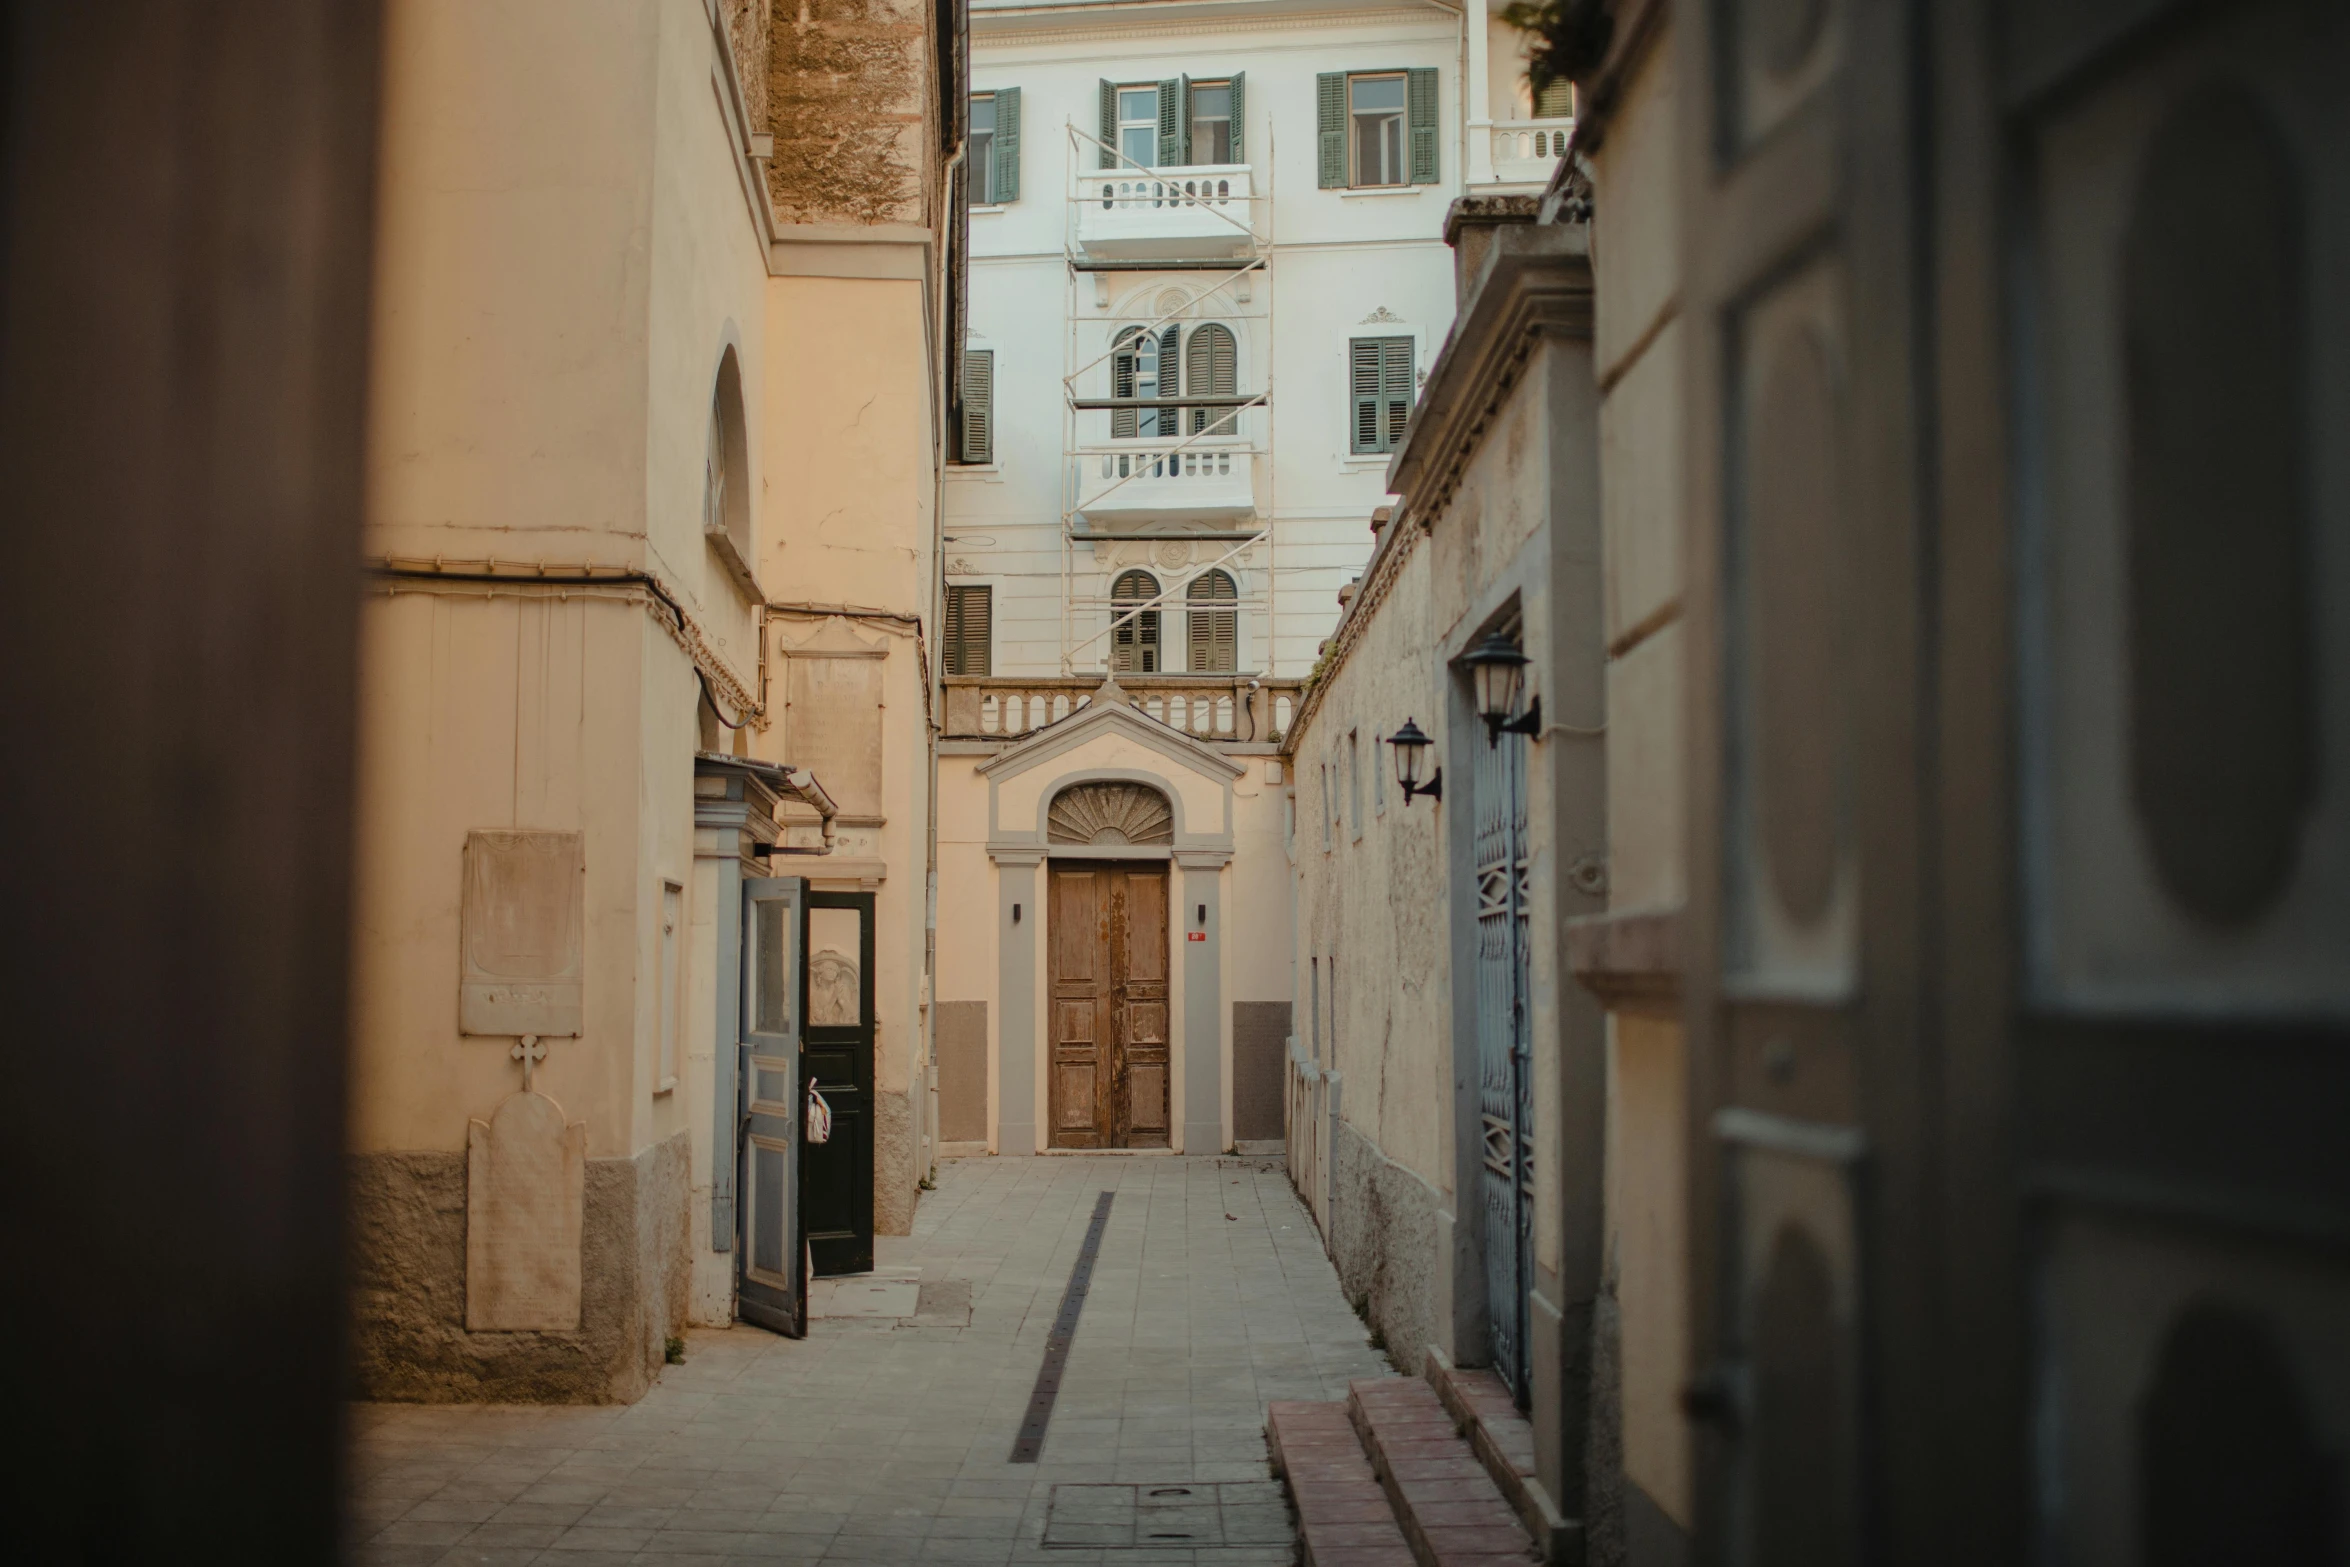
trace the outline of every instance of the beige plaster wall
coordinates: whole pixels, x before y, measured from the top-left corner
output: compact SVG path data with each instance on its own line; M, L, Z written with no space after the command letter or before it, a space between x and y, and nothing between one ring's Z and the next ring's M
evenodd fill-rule
M1073 776L1123 770L1145 774L1177 802L1180 830L1186 834L1232 834L1235 858L1219 872L1219 1005L1215 1028L1220 1098L1211 1115L1219 1128L1217 1147L1184 1152L1216 1153L1232 1142L1232 1004L1291 999L1289 871L1285 852L1286 786L1266 781L1280 759L1259 753L1229 756L1245 772L1231 781L1229 811L1224 781L1174 763L1164 752L1122 735L1108 734L996 783L991 807L989 778L976 770L994 754L942 756L939 765L939 908L936 994L940 1001L982 1001L988 1005L988 1138L993 1152L1028 1153L1000 1145L1004 1052L1023 1049L1031 1053L1035 1125L1045 1128L1044 1007L1048 964L1046 871L1033 872L1036 891L1023 919L1038 922L1031 994L1038 998L1033 1038L1006 1039L1000 986L999 873L985 846L997 832L1036 834L1046 800ZM1185 932L1195 927L1184 892L1184 871L1178 865L1170 871L1170 1029L1173 1048L1170 1112L1179 1142L1189 1106L1189 1005L1184 986Z
M798 867L819 887L876 893L876 1225L882 1234L909 1230L919 1181L928 1174L927 852L931 779L925 700L925 656L911 621L932 617L935 456L925 285L912 281L777 276L766 280L766 330L756 369L764 406L753 431L758 501L757 571L771 603L880 611L866 616L775 615L768 626L769 690L775 724L750 740L753 756L796 764L794 718L785 703L790 648L823 638L885 649L881 705L870 730L881 759L880 823L840 827L832 863L810 859Z
M1292 1019L1301 1047L1313 1051L1314 960L1321 962L1322 1062L1344 1073L1340 1113L1384 1154L1439 1191L1451 1190L1451 950L1445 889L1443 801L1404 801L1393 779L1392 749L1378 741L1410 717L1431 734L1441 734L1442 677L1433 653L1430 598L1436 552L1427 539L1417 541L1347 656L1327 678L1309 723L1289 741L1295 767L1298 937ZM1360 833L1347 818L1349 734L1362 776ZM1436 746L1427 767L1450 764L1447 747ZM1325 834L1334 791L1341 820ZM1328 965L1338 958L1335 1000Z
M1594 162L1598 373L1603 395L1600 419L1608 668L1609 899L1612 910L1678 908L1685 897L1685 680L1681 615L1686 504L1682 418L1685 343L1675 314L1681 273L1675 51L1668 35L1653 42L1631 80ZM1685 1061L1681 1026L1675 1019L1618 1015L1611 1020L1608 1235L1610 1279L1618 1305L1625 1475L1684 1530L1692 1523L1690 1454L1677 1391L1688 1381Z

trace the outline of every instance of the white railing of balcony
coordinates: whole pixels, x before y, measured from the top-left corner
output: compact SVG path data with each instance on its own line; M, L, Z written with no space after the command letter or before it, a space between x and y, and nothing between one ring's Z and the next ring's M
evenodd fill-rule
M1508 180L1547 179L1550 168L1564 155L1570 143L1574 122L1570 117L1500 122L1491 127L1492 158L1497 178Z
M1249 165L1209 165L1140 171L1131 169L1079 175L1080 200L1106 210L1206 206L1221 207L1250 200Z
M1239 459L1239 471L1245 473L1249 451L1226 448L1101 451L1098 456L1100 478L1194 479L1228 477L1235 471L1235 459Z

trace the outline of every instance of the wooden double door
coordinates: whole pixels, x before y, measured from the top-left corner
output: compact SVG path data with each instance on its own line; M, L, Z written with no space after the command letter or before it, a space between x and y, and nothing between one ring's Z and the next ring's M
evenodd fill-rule
M1169 1148L1169 876L1165 865L1111 863L1054 863L1049 881L1050 1025L1049 1113L1053 1148Z

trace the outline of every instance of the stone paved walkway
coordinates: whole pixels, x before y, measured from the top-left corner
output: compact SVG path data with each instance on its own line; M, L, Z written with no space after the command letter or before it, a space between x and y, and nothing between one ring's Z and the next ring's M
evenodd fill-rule
M822 1319L797 1343L748 1328L693 1331L686 1358L635 1406L365 1406L356 1411L356 1530L362 1563L832 1562L1247 1567L1292 1561L1289 1547L1075 1550L1042 1545L1051 1487L1064 1483L1265 1481L1264 1408L1273 1399L1343 1399L1348 1380L1389 1370L1346 1303L1314 1229L1277 1166L1207 1157L972 1159L942 1165L939 1191L924 1195L912 1237L880 1240L879 1266L920 1272L924 1315L912 1322ZM1100 1190L1118 1193L1040 1464L1007 1463L1063 1291Z

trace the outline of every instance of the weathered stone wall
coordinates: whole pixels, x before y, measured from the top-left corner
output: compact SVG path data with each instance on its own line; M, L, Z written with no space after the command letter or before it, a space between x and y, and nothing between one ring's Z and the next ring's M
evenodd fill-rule
M772 0L719 0L749 125L756 131L768 125L770 93L769 76L772 12Z
M874 1222L876 1234L909 1235L919 1192L917 1182L928 1175L927 1168L918 1168L920 1109L927 1099L927 1082L918 1076L910 1090L900 1091L877 1087L874 1096Z
M630 1402L643 1394L662 1361L665 1339L683 1327L688 1285L686 1237L688 1138L682 1132L630 1158L590 1159L586 1169L580 1328L571 1332L470 1333L465 1329L466 1155L452 1152L381 1153L350 1161L349 1213L352 1226L354 1391L360 1398L424 1402Z
M1387 1157L1343 1117L1337 1123L1331 1163L1332 1196L1325 1242L1345 1293L1383 1339L1398 1369L1410 1375L1423 1370L1429 1347L1438 1346L1436 1272L1440 1259L1437 1216L1444 1199L1429 1183Z
M927 221L926 196L929 61L928 6L921 0L778 0L771 14L766 117L776 145L769 171L770 190L779 220L791 223L862 224Z

